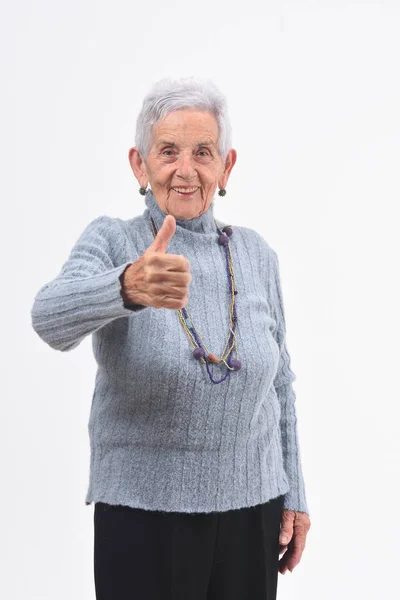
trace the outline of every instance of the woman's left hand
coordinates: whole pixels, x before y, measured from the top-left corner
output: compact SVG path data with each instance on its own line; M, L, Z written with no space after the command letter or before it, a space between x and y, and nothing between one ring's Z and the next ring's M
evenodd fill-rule
M300 562L302 554L306 544L306 537L311 525L309 517L307 513L297 511L282 509L281 529L279 537L280 545L279 556L284 552L283 556L279 561L279 572L284 575L288 569L292 572L295 566Z

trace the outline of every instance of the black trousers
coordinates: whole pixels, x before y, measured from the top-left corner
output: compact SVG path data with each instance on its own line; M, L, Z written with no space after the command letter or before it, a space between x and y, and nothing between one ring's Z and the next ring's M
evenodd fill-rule
M216 513L188 513L153 511L96 502L94 512L94 568L96 600L276 600L278 573L280 522L284 496L279 496L266 503L255 506Z

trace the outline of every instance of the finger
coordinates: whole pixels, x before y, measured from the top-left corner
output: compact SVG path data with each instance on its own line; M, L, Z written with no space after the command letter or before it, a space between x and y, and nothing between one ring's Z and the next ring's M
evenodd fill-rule
M148 274L148 283L164 283L170 285L179 287L183 287L190 284L192 280L192 276L190 272L184 271L156 271Z
M283 574L289 569L289 551L287 550L282 557L282 558L279 559L278 563L278 567L279 571Z
M279 555L280 555L284 552L286 551L287 547L286 543L285 545L280 544L279 547Z
M284 573L288 570L287 559L285 559L285 554L278 562L278 571L282 574L286 574Z
M181 286L168 285L164 285L153 286L151 291L151 295L159 299L160 300L164 300L168 298L172 298L179 299L189 295L189 292L186 286L181 287Z
M284 545L289 543L292 538L293 534L293 528L295 516L295 511L283 509L281 517L281 527L280 531L279 538L280 543Z
M166 253L169 243L175 233L176 229L176 221L173 215L167 215L164 220L163 223L151 245L148 247L146 252L153 252Z
M280 571L284 573L288 568L291 572L300 561L304 548L301 540L296 540L296 536L289 545L284 555L279 561Z
M190 272L190 263L186 257L182 255L169 254L165 254L157 252L149 253L150 246L146 251L148 255L148 265L155 271L164 272L162 271L179 272Z
M292 572L296 565L299 563L306 544L306 539L307 533L310 527L310 523L308 515L300 512L297 513L293 511L284 510L282 514L282 519L281 530L279 539L281 543L285 535L291 538L287 545L280 543L279 556L284 552L283 556L279 561L279 570L283 575L288 569Z
M279 540L281 544L281 545L286 546L288 545L292 538L293 531L288 531L288 529L281 530Z
M183 307L181 306L186 306L186 300L180 298L176 298L168 296L162 296L160 297L156 297L154 298L152 306L155 306L157 308L165 308L178 309Z

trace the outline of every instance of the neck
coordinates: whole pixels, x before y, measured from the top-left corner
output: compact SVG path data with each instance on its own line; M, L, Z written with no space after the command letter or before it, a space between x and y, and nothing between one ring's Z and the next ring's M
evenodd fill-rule
M214 197L207 210L199 216L191 219L176 219L176 223L177 227L190 231L201 233L217 233L217 228L214 221ZM154 219L157 225L158 229L162 226L164 219L167 215L160 207L157 202L151 189L150 188L146 190L145 202L150 214Z

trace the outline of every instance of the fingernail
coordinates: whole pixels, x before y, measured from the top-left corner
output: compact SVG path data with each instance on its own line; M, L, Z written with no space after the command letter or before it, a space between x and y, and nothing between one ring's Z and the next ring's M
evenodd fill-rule
M282 536L280 539L280 540L282 544L286 544L288 542L288 538L286 536Z

